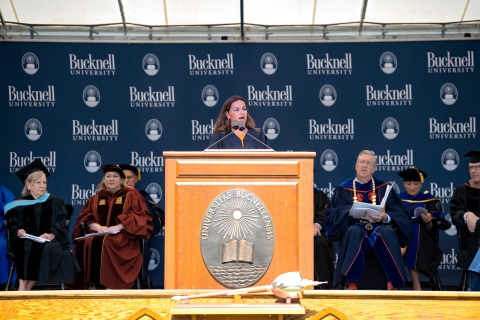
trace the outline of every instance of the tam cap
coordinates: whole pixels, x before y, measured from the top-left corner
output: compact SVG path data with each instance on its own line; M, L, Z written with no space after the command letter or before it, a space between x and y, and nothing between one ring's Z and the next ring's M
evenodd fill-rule
M403 178L404 181L419 181L423 184L425 177L426 179L428 175L423 171L417 168L413 167L412 167L397 173L399 176Z
M130 164L119 164L118 166L123 170L129 170L133 172L138 178L138 180L141 180L141 170L134 166Z
M102 171L104 175L108 172L115 172L119 173L122 179L125 179L125 175L123 171L118 165L112 164L107 164L102 167Z

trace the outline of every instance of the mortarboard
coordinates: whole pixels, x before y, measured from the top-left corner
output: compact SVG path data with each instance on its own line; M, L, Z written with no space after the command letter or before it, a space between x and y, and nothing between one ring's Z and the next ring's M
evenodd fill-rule
M470 163L476 163L480 162L480 151L471 150L463 156L466 156L470 157Z
M22 184L25 184L25 182L30 174L37 171L43 171L48 179L49 175L50 177L50 174L48 170L39 158L37 158L29 164L22 168L16 172L17 177L21 180Z

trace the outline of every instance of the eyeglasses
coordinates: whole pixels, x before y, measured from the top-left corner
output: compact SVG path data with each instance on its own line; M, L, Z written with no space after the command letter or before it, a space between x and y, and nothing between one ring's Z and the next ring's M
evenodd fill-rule
M365 164L368 166L373 166L374 164L373 162L364 160L360 160L356 162L362 165L366 165Z
M480 165L475 165L477 166L469 166L468 169L469 167L469 171L480 171Z

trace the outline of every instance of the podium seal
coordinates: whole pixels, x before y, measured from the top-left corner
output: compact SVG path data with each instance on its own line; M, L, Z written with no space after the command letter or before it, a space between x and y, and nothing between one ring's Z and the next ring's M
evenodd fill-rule
M213 199L206 211L200 229L200 241L202 257L207 268L214 279L222 285L228 288L243 288L251 286L259 281L268 269L273 256L275 235L273 222L270 213L260 198L248 190L240 189L232 189L222 193Z

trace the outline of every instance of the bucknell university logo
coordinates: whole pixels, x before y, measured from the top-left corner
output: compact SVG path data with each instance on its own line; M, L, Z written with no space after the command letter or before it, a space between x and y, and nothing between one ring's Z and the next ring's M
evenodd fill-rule
M337 97L336 91L334 87L328 84L326 84L320 89L319 96L321 103L325 106L329 107L333 105L336 101Z
M151 255L148 266L148 270L151 271L155 270L159 265L161 262L161 256L157 250L153 248L150 248L151 254Z
M160 186L156 183L150 183L145 189L145 190L150 196L154 201L157 205L162 198L162 190Z
M458 166L459 162L459 156L457 152L453 149L448 149L444 151L442 155L441 160L443 166L446 170L451 171L455 170Z
M215 87L211 85L208 85L203 89L202 94L202 100L204 104L208 107L212 107L216 105L218 101L219 97L219 93Z
M273 140L277 138L280 132L280 126L277 120L273 118L269 118L264 122L263 127L263 131L266 136L269 140Z
M32 141L36 141L37 140L41 137L42 133L42 127L40 122L36 119L32 118L27 121L25 125L25 134L28 139Z
M391 74L396 70L397 66L397 62L396 58L394 54L390 52L386 52L381 55L379 63L380 63L380 67L384 73L389 74Z
M94 86L93 85L89 85L84 89L83 94L83 98L84 102L88 107L93 108L97 106L100 101L100 93L98 89Z
M88 152L85 156L84 160L84 164L85 168L88 172L93 173L97 172L100 168L102 163L100 154L97 152L92 150Z
M443 103L447 105L453 105L456 101L458 98L458 93L457 89L454 85L450 83L445 83L442 87L440 91L440 96Z
M38 71L39 67L39 60L35 54L34 53L28 52L23 56L22 61L22 67L25 72L30 75L33 75Z
M384 137L390 140L395 139L397 136L399 132L399 125L397 121L393 118L389 117L384 120L382 124L382 133Z
M162 126L160 122L156 119L152 119L147 122L145 129L146 134L148 138L152 141L154 141L158 140L161 136L163 132Z
M158 72L160 67L160 63L157 57L153 54L148 53L143 59L142 64L143 69L147 75L151 76L155 76Z
M276 58L273 54L269 53L265 53L262 57L260 63L263 72L268 75L271 75L275 73L277 69L278 65L277 59Z
M338 163L338 158L336 154L333 150L327 149L322 154L320 159L320 163L323 169L327 171L333 171L336 167Z

